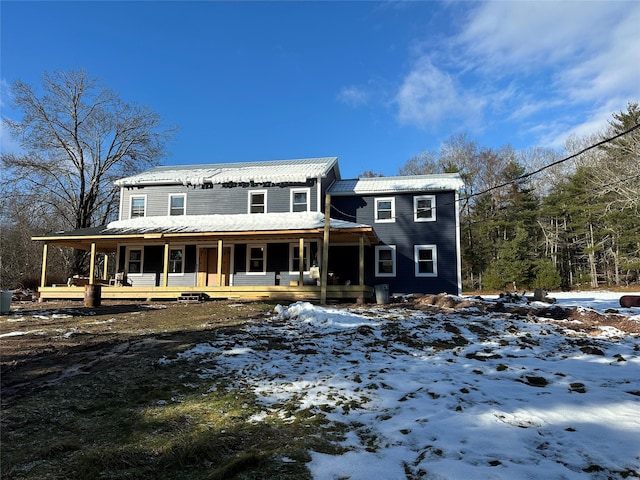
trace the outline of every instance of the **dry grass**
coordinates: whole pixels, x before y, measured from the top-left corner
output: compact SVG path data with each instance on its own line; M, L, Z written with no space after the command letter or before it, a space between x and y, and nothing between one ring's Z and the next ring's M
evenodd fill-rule
M110 303L93 310L68 302L52 304L27 304L15 306L11 315L0 317L0 335L18 331L39 332L17 336L0 336L2 379L1 476L7 479L78 479L93 478L116 479L211 479L310 478L306 465L309 449L331 451L331 436L335 438L341 433L325 428L324 418L301 411L286 422L276 417L258 424L247 420L261 410L249 392L229 389L225 377L202 382L192 364L176 361L161 365L156 360L174 355L221 332L239 330L249 319L258 319L273 310L273 304L263 303L211 302L187 305L177 304Z

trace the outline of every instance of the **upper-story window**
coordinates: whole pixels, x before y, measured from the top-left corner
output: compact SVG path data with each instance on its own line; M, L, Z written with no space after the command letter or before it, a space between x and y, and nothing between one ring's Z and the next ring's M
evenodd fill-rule
M186 194L170 194L169 197L169 215L173 216L186 215Z
M434 195L423 195L421 196L414 196L414 221L419 222L436 221L436 201Z
M132 196L130 199L130 218L140 217L144 217L146 213L146 195L139 196Z
M249 191L248 194L249 204L248 213L252 214L257 213L266 213L267 209L267 190L257 190L255 191Z
M306 212L310 210L310 189L306 188L307 189L291 189L291 212Z
M395 197L388 197L386 198L375 198L375 223L384 223L395 222Z

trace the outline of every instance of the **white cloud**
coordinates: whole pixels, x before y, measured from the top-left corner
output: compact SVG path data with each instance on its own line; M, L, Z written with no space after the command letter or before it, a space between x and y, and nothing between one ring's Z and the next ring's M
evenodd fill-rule
M405 78L395 98L398 106L398 120L404 124L414 124L422 128L432 128L444 121L458 120L468 124L474 124L480 115L485 102L482 98L473 96L462 89L460 85L452 75L434 65L430 59L424 58L415 64L413 68Z
M343 87L339 92L337 97L339 101L348 105L352 107L359 107L367 104L369 100L369 93L365 90L361 88L353 86L348 87Z
M520 133L540 132L539 141L556 146L570 133L587 135L604 128L613 112L624 110L627 102L640 100L640 2L490 2L471 5L458 32L439 42L416 42L422 48L402 81L396 96L399 122L423 128L434 122L456 119L478 125L490 123L489 113L497 114L497 123L502 118L520 125Z
M469 12L468 22L456 40L467 51L466 61L476 57L476 67L492 71L534 70L544 64L554 63L578 56L583 56L604 40L597 34L611 9L611 2L541 2L486 2Z
M19 154L22 152L22 148L12 135L11 135L6 126L4 120L0 120L0 153L5 154L12 153Z
M601 48L593 49L589 57L580 62L569 62L566 69L558 74L557 88L567 93L572 100L579 102L591 102L595 97L605 101L614 96L623 96L627 99L640 96L640 7L630 12L608 31L607 37Z
M11 96L11 86L7 80L3 78L0 78L0 109L4 110L8 108L8 104L12 102L10 100Z

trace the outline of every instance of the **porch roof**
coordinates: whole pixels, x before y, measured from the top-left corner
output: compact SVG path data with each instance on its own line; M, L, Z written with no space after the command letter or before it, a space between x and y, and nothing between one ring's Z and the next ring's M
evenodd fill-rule
M82 249L89 249L92 243L96 243L99 249L106 251L115 251L118 244L135 242L144 243L164 242L170 239L183 242L201 240L205 237L216 237L234 240L261 237L265 239L322 236L324 229L324 214L317 212L299 212L293 213L240 214L230 215L200 215L141 217L128 220L116 221L103 226L64 232L57 232L31 238L35 241L45 241L57 245ZM378 239L371 226L340 220L330 219L330 233L332 240L352 241L364 234L367 243L377 243Z

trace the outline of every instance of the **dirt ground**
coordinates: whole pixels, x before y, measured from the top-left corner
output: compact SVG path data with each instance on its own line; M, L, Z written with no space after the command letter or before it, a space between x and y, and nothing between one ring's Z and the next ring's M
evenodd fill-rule
M94 365L116 355L184 348L201 340L213 329L236 327L254 318L259 318L273 310L274 304L255 302L229 302L225 301L188 304L174 302L164 303L152 303L113 301L103 301L100 307L88 308L78 301L53 301L44 303L30 302L19 302L12 304L11 315L0 315L0 382L3 406L22 396L63 381L67 378L89 372Z
M272 314L274 303L221 301L192 304L183 304L175 302L154 303L106 301L98 308L85 308L81 302L59 301L46 303L20 302L13 304L11 314L0 318L0 384L2 391L2 405L7 405L23 396L63 381L70 377L87 373L96 364L116 355L125 355L184 349L201 341L215 329L239 327L249 320ZM517 304L484 300L479 297L461 300L445 295L434 295L401 304L402 307L435 312L455 311L459 314L470 307L477 307L464 314L475 315L479 312L502 312L529 318L537 322L560 323L566 328L597 335L603 327L613 327L627 334L640 335L640 323L613 311L606 314L556 306L541 307L526 303ZM397 308L399 304L391 304L383 308Z
M640 322L635 321L613 309L602 314L591 310L583 310L575 307L569 308L555 305L543 306L539 304L529 302L526 297L508 294L503 298L496 300L486 300L479 296L460 300L456 297L442 295L428 295L413 301L413 307L418 309L442 311L450 310L457 311L474 307L481 312L503 312L530 318L537 322L560 323L566 328L589 333L596 335L604 327L613 327L627 334L640 335Z
M190 304L105 301L99 308L85 308L81 301L45 302L14 302L10 315L0 315L0 394L2 413L1 477L10 480L98 478L163 478L169 480L311 478L307 466L310 450L336 454L336 442L343 434L339 426L328 427L321 417L301 412L293 423L277 419L257 426L246 420L263 409L248 390L225 388L228 379L223 375L215 379L216 388L199 381L200 369L178 358L180 353L200 344L215 343L216 338L232 338L239 343L250 331L246 324L273 316L276 303L260 302L214 301ZM640 335L640 323L613 311L604 315L588 310L527 303L520 298L508 302L438 295L387 305L337 305L371 310L374 317L382 310L412 309L469 318L470 324L480 316L512 316L532 322L560 324L565 335L599 334L604 327L614 327L629 335ZM586 353L604 354L588 342L579 348ZM282 348L278 339L270 338L266 348ZM176 360L160 366L158 358Z

